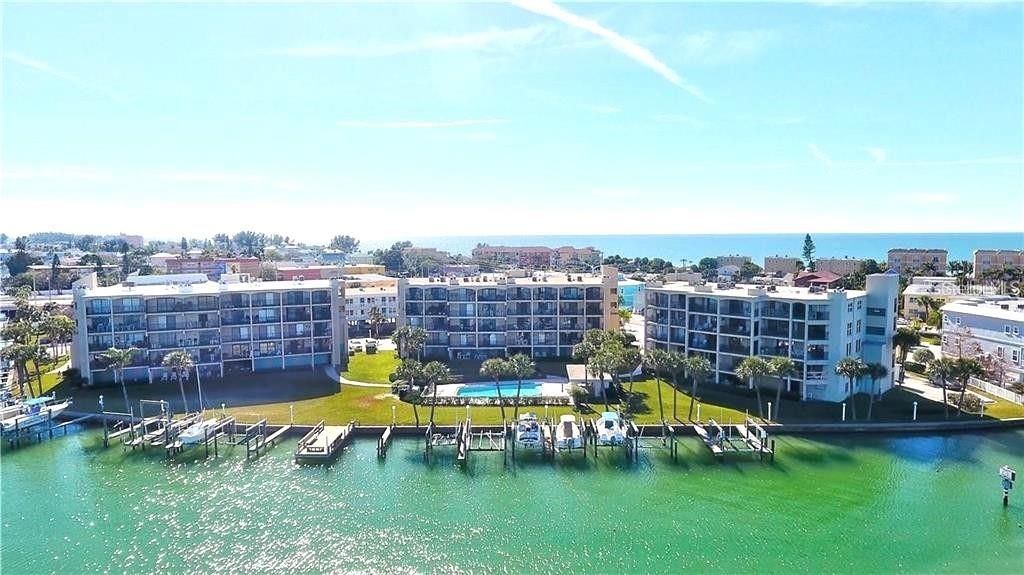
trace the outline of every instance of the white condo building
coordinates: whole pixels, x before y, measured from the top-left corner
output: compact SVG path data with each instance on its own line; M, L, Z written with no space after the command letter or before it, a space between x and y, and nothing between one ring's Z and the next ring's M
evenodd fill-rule
M735 376L734 369L747 356L778 356L792 358L800 373L789 382L789 391L809 400L841 401L846 398L846 381L834 372L836 364L842 357L855 356L869 362L881 363L890 369L890 375L879 383L879 391L884 392L892 386L893 351L892 344L899 293L897 274L874 274L867 276L866 291L722 284L718 286L686 283L648 284L647 296L645 345L647 349L662 349L706 357L715 369L712 381L719 384L750 385ZM867 382L860 382L859 390L868 392Z

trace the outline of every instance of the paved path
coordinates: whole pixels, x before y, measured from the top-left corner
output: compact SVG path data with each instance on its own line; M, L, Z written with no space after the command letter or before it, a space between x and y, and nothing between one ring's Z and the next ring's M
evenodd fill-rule
M906 390L920 395L924 398L941 404L943 400L941 387L935 386L925 379L918 375L908 371L905 375L903 386Z
M325 368L326 375L334 381L344 385L350 385L358 387L385 388L390 390L392 386L389 384L383 384L359 382L347 379L337 372L335 368L333 366Z

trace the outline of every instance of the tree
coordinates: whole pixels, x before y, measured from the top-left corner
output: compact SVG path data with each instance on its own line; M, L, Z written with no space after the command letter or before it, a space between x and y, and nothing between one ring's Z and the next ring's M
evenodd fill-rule
M180 350L171 352L165 355L162 361L162 365L170 370L178 383L183 403L184 412L188 412L187 400L184 388L184 380L189 370L194 364L191 356L185 350ZM201 411L202 407L200 404L199 408Z
M784 357L772 357L768 362L770 374L780 380L777 386L775 404L775 420L779 422L781 411L781 396L783 384L785 382L788 391L789 380L799 372L795 364L791 359Z
M128 410L130 406L129 400L123 374L123 370L133 363L134 357L140 350L134 347L124 348L111 347L100 355L107 365L107 366L113 370L115 378L115 383L120 383L122 391L125 409Z
M617 310L617 315L619 319L620 327L628 324L632 316L632 313L630 309L624 307L619 307Z
M27 367L34 354L33 346L23 343L13 343L0 350L0 360L7 362L14 366L17 375L18 387L18 394L23 396L25 392L24 386L27 381L29 388L29 394L33 393Z
M704 355L695 355L686 358L686 369L688 374L691 379L691 399L688 420L692 421L694 405L699 382L706 380L714 371L710 362Z
M624 347L618 339L607 338L598 347L594 355L590 358L590 362L589 366L592 374L598 377L603 400L606 412L609 409L607 395L607 390L604 384L604 374L608 373L612 378L612 383L615 383L617 377L616 368L623 363L622 355L624 352Z
M42 321L40 327L48 336L50 341L52 355L57 356L56 344L65 342L74 333L75 323L71 318L65 315L57 313L49 313Z
M417 428L420 425L417 406L422 401L422 393L417 387L417 381L421 380L423 376L423 365L418 361L409 359L405 359L399 364L391 375L391 381L403 380L409 382L409 390L401 395L401 399L412 405Z
M229 252L232 247L232 241L228 234L222 233L218 233L213 236L213 241L215 246L225 252Z
M643 357L645 367L650 370L654 378L658 393L660 418L663 423L665 421L662 402L661 385L661 376L670 371L670 364L676 361L669 351L655 349L646 353ZM676 393L674 390L673 413L675 417L675 397Z
M857 420L855 396L855 382L864 376L866 373L867 366L861 359L853 356L848 356L839 360L835 368L835 372L839 375L847 378L848 383L846 392L850 400L852 420Z
M372 254L374 258L374 262L379 265L384 265L387 271L396 274L401 273L405 271L405 266L404 249L412 247L412 243L408 241L395 242L390 248L383 250L375 250Z
M955 360L948 358L938 358L928 363L927 372L932 381L938 380L941 386L943 395L944 416L947 420L949 416L948 409L948 400L947 393L948 381L956 377L956 371Z
M184 254L189 250L189 243L186 237L183 236L180 241L180 249L183 255Z
M921 341L920 334L915 330L909 328L901 327L896 330L893 339L893 343L894 347L898 348L901 367L905 362L910 349L920 345ZM904 384L905 368L900 371L899 381L900 385Z
M480 368L480 375L486 377L492 378L494 381L503 423L506 419L503 399L499 380L507 375L509 368L506 360L499 358L492 358L484 361Z
M57 254L53 254L51 261L51 265L49 283L49 291L55 289L54 287L55 283L59 291L60 286L58 279L60 272L60 260Z
M392 340L395 344L400 359L407 359L411 351L416 351L418 355L426 340L426 333L424 329L420 327L410 326L403 326L395 330L391 337Z
M12 277L27 272L29 265L38 265L43 263L40 259L32 256L27 252L28 244L28 239L23 236L15 239L15 252L8 257L5 263Z
M872 385L869 396L869 403L867 415L867 420L871 422L874 402L877 393L877 382L887 376L889 372L888 368L884 365L879 363L869 363L866 367L866 375L871 379Z
M697 265L698 270L704 278L709 278L714 276L717 274L718 264L716 258L707 257L700 259Z
M806 269L811 272L815 271L815 264L814 255L816 248L814 243L809 233L805 235L802 253L806 265Z
M759 417L764 420L764 414L760 386L761 378L771 373L769 363L761 357L745 357L736 368L734 372L737 377L746 380L752 384L755 390L758 404Z
M372 306L368 314L368 325L371 336L375 338L379 337L379 330L380 326L384 321L384 317L379 307L375 306Z
M915 351L912 357L913 361L922 365L923 366L928 366L935 358L934 353L930 350L926 348L922 348Z
M434 415L436 404L438 386L450 382L451 378L451 373L448 367L441 362L433 361L426 364L423 368L423 377L425 382L432 387L432 398L429 423L434 424Z
M418 407L422 402L422 393L420 389L414 388L410 388L405 394L402 399L404 401L408 403L412 406L415 420L415 424L417 428L420 426L420 422L418 414Z
M583 362L584 366L584 385L589 388L589 363L590 359L596 352L596 347L594 341L587 339L585 332L583 341L574 345L572 349L572 356L574 360Z
M235 245L237 245L245 256L250 257L261 257L266 244L266 238L264 234L251 231L240 231L234 235L233 240Z
M749 262L744 262L740 269L739 278L745 281L750 281L762 272L762 268L756 264Z
M960 385L960 393L958 401L959 408L957 414L958 419L962 415L964 400L968 384L971 378L981 378L985 376L985 370L980 361L974 358L968 357L959 357L953 360L953 375Z
M918 297L918 302L924 309L926 318L930 319L932 312L938 314L943 302L939 299L926 295Z
M535 366L529 356L522 354L515 354L507 360L507 364L508 374L512 377L517 380L517 386L516 399L514 409L514 420L518 420L518 415L521 396L521 392L522 382L524 378L529 377L535 373Z
M348 235L336 235L331 240L328 247L341 251L347 256L357 251L360 243L358 240Z

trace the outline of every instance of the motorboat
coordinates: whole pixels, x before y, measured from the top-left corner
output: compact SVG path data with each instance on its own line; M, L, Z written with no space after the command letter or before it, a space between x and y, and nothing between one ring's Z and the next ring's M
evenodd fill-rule
M519 416L516 429L515 440L520 446L528 448L536 448L542 445L541 429L535 414L531 413L524 413Z
M556 442L554 446L558 449L574 449L583 447L583 439L580 428L574 415L569 414L565 414L560 416L559 422L556 428L555 433Z
M178 438L183 445L190 445L198 443L205 440L210 434L214 433L218 423L218 419L205 419L190 426L181 432Z
M7 431L14 429L25 429L55 418L70 406L72 400L66 400L62 402L56 402L54 396L45 396L25 400L16 406L19 410L0 420L0 430ZM4 413L8 413L7 408Z
M598 442L602 445L620 445L624 443L626 439L625 427L621 419L617 413L613 412L603 412L597 423Z

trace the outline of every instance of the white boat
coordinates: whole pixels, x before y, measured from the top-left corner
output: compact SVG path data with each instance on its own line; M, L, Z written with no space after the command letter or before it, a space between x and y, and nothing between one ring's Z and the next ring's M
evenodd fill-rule
M218 423L218 419L206 419L190 426L184 430L179 434L178 438L183 445L190 445L198 443L205 440L208 434L212 435Z
M69 399L59 403L53 403L55 400L53 396L42 397L29 399L17 405L18 411L0 421L0 430L5 431L16 429L25 429L55 418L70 406L71 402Z
M515 439L520 446L528 448L536 448L542 445L541 430L535 414L531 413L524 413L519 416L517 424Z
M624 443L626 439L625 429L622 421L618 414L614 412L603 412L597 423L598 442L602 445L620 445Z
M574 415L569 414L565 414L560 417L558 425L555 431L556 440L555 447L558 449L570 449L581 448L583 445L583 440L580 428Z

